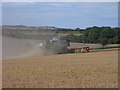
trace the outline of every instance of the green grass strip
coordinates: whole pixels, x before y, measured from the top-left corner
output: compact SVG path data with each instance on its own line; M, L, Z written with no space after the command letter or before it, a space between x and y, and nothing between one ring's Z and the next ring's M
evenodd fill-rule
M120 48L120 46L115 46L111 47L107 47L95 48L91 48L91 50L102 49L107 49L116 48Z

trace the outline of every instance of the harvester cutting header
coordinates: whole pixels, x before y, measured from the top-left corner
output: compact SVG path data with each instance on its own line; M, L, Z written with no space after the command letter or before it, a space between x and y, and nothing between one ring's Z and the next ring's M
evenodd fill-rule
M46 52L48 50L53 52L57 54L71 53L85 53L89 52L90 48L89 47L85 47L73 48L69 48L70 46L70 40L65 38L66 37L59 36L57 37L53 37L52 40L48 40L40 44L40 48L41 46Z

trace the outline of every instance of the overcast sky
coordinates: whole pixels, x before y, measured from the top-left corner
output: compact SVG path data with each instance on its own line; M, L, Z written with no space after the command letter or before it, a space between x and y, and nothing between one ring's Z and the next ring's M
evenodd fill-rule
M52 3L42 2L20 2L3 2L2 5L2 17L3 21L2 24L5 25L18 25L37 26L52 26L64 28L86 28L92 26L106 26L117 27L118 25L118 3L116 2L64 2L60 3L60 2L55 3L51 2Z
M3 2L119 2L119 0L0 0Z

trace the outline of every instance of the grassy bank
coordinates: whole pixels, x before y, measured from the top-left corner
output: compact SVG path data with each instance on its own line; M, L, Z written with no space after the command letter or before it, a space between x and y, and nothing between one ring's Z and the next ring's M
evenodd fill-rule
M109 49L116 48L120 48L120 46L113 46L111 47L107 47L95 48L91 48L91 50L95 50L98 49L96 50L101 49Z

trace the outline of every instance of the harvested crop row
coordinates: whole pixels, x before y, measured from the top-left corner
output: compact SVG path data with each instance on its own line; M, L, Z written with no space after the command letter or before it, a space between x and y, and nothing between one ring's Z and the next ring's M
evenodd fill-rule
M89 53L65 54L61 55L41 56L33 56L28 58L24 58L9 60L3 60L3 88L117 88L118 86L118 51L107 51L105 52L97 52Z

